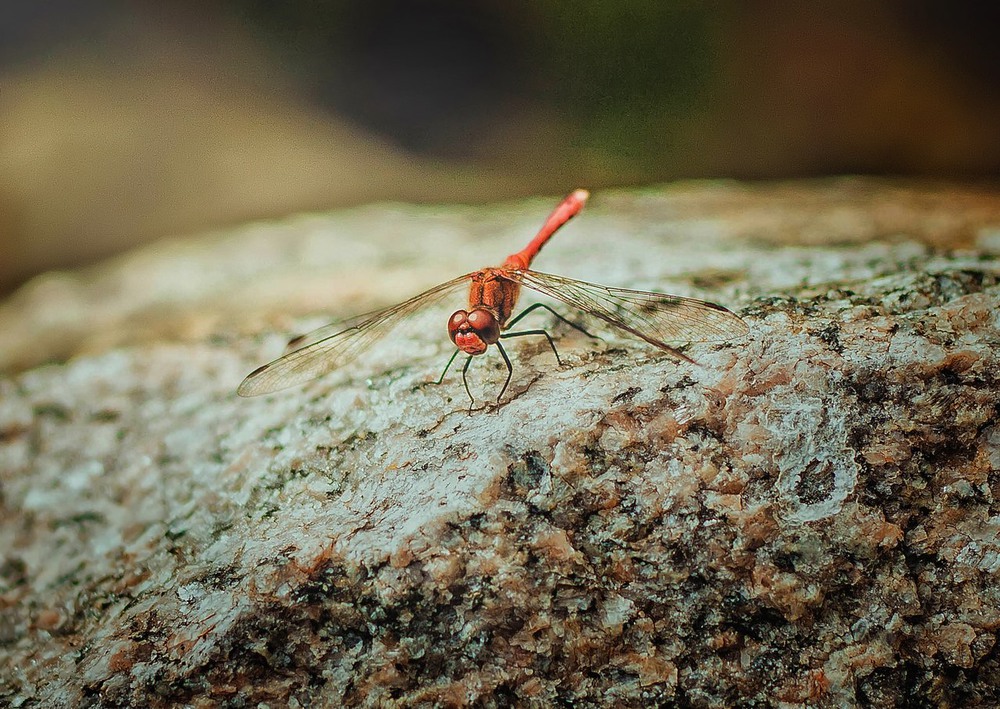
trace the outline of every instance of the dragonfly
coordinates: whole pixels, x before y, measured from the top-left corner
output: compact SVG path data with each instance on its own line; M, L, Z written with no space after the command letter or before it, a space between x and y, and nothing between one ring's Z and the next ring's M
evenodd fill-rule
M447 321L448 334L456 348L436 384L440 384L460 352L468 356L462 370L463 384L473 406L475 401L468 384L467 374L474 357L485 354L491 345L497 348L507 369L507 377L497 397L498 404L512 379L513 366L500 340L525 336L545 336L559 365L563 364L551 336L545 329L510 330L528 314L543 308L561 321L593 338L582 326L562 316L545 303L534 303L512 318L522 287L542 294L646 342L680 361L695 362L669 343L723 341L747 334L749 328L742 319L725 307L710 302L668 294L606 286L532 270L531 263L554 233L582 210L590 194L581 188L568 195L550 214L537 234L524 249L507 257L501 266L484 268L447 281L398 304L332 324L292 339L285 355L252 371L238 387L237 394L246 397L270 393L306 382L329 373L357 359L372 346L395 333L403 322L464 288L468 288L468 307L454 312Z

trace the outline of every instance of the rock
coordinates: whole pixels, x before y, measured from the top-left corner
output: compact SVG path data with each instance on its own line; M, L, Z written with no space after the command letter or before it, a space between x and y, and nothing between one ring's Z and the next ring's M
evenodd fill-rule
M989 706L1000 702L996 636L1000 621L1000 198L984 190L846 180L756 187L717 182L596 195L592 205L544 250L538 269L615 285L704 297L738 310L752 329L743 340L687 347L697 366L675 361L639 342L600 329L597 344L562 326L552 327L565 367L557 367L543 339L511 346L515 377L499 406L492 401L506 373L495 354L476 360L469 376L478 407L471 414L459 374L433 386L450 351L444 326L451 304L387 338L364 359L305 387L248 400L233 394L243 374L280 352L282 338L322 322L316 311L342 316L395 301L458 273L497 263L524 244L551 205L541 200L490 209L383 206L289 219L139 251L90 271L45 276L3 303L0 401L0 702L13 706L417 706L602 705Z

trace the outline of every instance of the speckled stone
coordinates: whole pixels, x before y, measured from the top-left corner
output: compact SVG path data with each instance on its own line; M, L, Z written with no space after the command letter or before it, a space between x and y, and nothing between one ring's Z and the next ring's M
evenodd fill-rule
M699 365L675 362L643 344L602 331L600 343L555 326L564 367L557 367L544 341L513 345L514 380L499 407L491 401L506 374L495 355L476 362L470 383L479 402L472 414L458 375L433 386L449 353L444 312L395 335L363 360L303 388L244 401L233 394L243 374L280 351L282 338L326 310L337 316L404 297L451 275L500 261L530 236L550 204L540 200L489 209L385 206L291 219L144 250L89 271L44 277L0 305L6 376L0 380L0 704L17 707L320 706L997 706L1000 699L1000 195L980 190L847 180L754 187L721 182L595 195L592 206L553 240L536 262L538 269L606 283L709 298L739 311L753 330L741 340L684 349Z

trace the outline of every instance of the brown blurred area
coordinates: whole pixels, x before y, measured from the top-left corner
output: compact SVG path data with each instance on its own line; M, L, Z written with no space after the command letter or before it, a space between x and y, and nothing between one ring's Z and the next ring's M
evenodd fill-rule
M681 178L790 178L852 173L988 182L1000 174L1000 46L995 37L1000 11L995 4L933 0L850 0L816 5L785 0L715 3L652 0L627 3L475 0L366 0L265 2L261 0L146 1L106 0L45 0L0 6L0 293L41 271L86 264L144 241L252 220L377 200L478 201L587 186L638 184Z

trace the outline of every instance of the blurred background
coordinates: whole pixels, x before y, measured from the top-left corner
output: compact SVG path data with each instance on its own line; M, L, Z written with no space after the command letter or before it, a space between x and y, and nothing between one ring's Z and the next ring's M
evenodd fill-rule
M708 1L689 0L284 0L37 0L0 3L0 293L7 292L37 272L89 263L144 241L304 210L319 210L377 200L477 202L540 193L558 195L574 187L624 186L684 178L774 179L844 174L869 174L991 183L1000 172L1000 4L963 0Z

